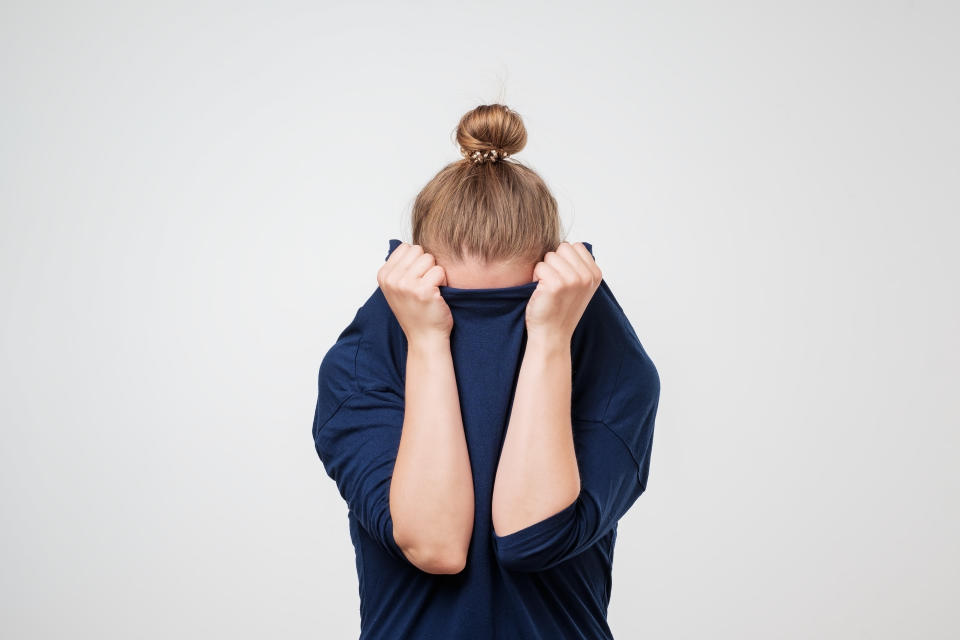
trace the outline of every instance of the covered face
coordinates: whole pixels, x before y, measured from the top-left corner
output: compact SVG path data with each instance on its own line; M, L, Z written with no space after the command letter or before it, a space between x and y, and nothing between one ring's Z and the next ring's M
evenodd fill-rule
M318 398L312 431L318 455L349 506L351 537L357 553L364 625L390 619L395 637L409 637L426 628L439 637L452 637L469 628L474 637L538 637L559 603L580 629L597 631L601 616L590 617L608 602L616 524L646 488L660 387L659 374L606 282L602 280L571 338L572 386L571 417L582 490L577 502L548 518L503 537L493 531L490 506L495 476L526 341L525 307L538 282L507 287L467 289L444 286L438 287L454 318L450 343L474 482L476 511L467 568L455 577L426 574L407 561L393 538L389 506L389 484L403 426L407 341L379 287L366 299L320 364ZM402 241L391 238L385 260Z

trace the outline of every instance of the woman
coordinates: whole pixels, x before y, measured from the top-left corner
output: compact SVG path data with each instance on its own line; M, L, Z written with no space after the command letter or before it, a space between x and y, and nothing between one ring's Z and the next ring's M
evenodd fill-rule
M391 239L387 258L377 273L378 286L321 361L313 435L318 455L346 501L359 581L362 639L613 638L606 620L617 522L645 490L660 386L658 373L602 276L589 243L562 243L556 202L535 172L508 158L526 146L526 131L518 113L497 104L479 106L462 117L456 133L464 158L443 168L418 195L413 208L413 245Z

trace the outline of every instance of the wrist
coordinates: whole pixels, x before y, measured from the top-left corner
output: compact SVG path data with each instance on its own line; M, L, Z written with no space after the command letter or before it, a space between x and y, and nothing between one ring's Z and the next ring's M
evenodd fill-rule
M407 342L408 352L420 352L429 355L437 353L450 352L450 345L449 334L443 334L439 332L424 332L426 333L416 334L408 337Z
M541 330L528 331L526 346L527 350L536 350L545 353L552 353L556 352L565 353L569 353L572 336L564 332Z

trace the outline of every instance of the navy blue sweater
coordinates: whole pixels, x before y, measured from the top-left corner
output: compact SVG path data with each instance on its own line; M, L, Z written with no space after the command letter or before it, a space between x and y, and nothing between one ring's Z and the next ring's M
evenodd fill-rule
M378 286L321 361L313 433L315 449L346 503L359 581L361 639L504 639L543 640L613 638L606 619L612 584L611 571L618 521L646 488L660 387L659 375L606 282L602 281L572 336L572 425L582 493L569 507L523 529L504 536L495 535L491 519L491 499L494 480L525 345L525 306L538 282L500 288L464 289L445 286L438 287L455 320L450 341L474 483L475 503L474 527L465 569L457 574L431 574L421 571L406 558L394 539L389 504L390 481L401 435L404 413L406 337ZM387 257L401 242L391 238Z

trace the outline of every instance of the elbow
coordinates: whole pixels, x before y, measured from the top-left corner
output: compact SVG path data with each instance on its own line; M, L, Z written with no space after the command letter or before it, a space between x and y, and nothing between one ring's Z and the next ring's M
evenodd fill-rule
M401 546L402 550L412 564L424 572L431 574L458 574L464 570L467 560L467 551L458 549L423 548Z
M449 544L445 541L438 541L414 540L401 533L397 533L395 528L394 537L397 546L402 552L409 562L422 571L432 574L458 574L466 567L468 548L458 544Z
M465 569L467 553L458 553L456 554L436 555L428 558L421 567L423 571L433 574L446 574L451 575L460 573Z
M422 571L432 574L456 574L465 570L472 533L472 528L466 528L460 536L453 536L445 533L441 534L436 527L428 530L403 528L398 526L395 519L392 524L394 541L408 561ZM467 525L472 526L472 517Z

